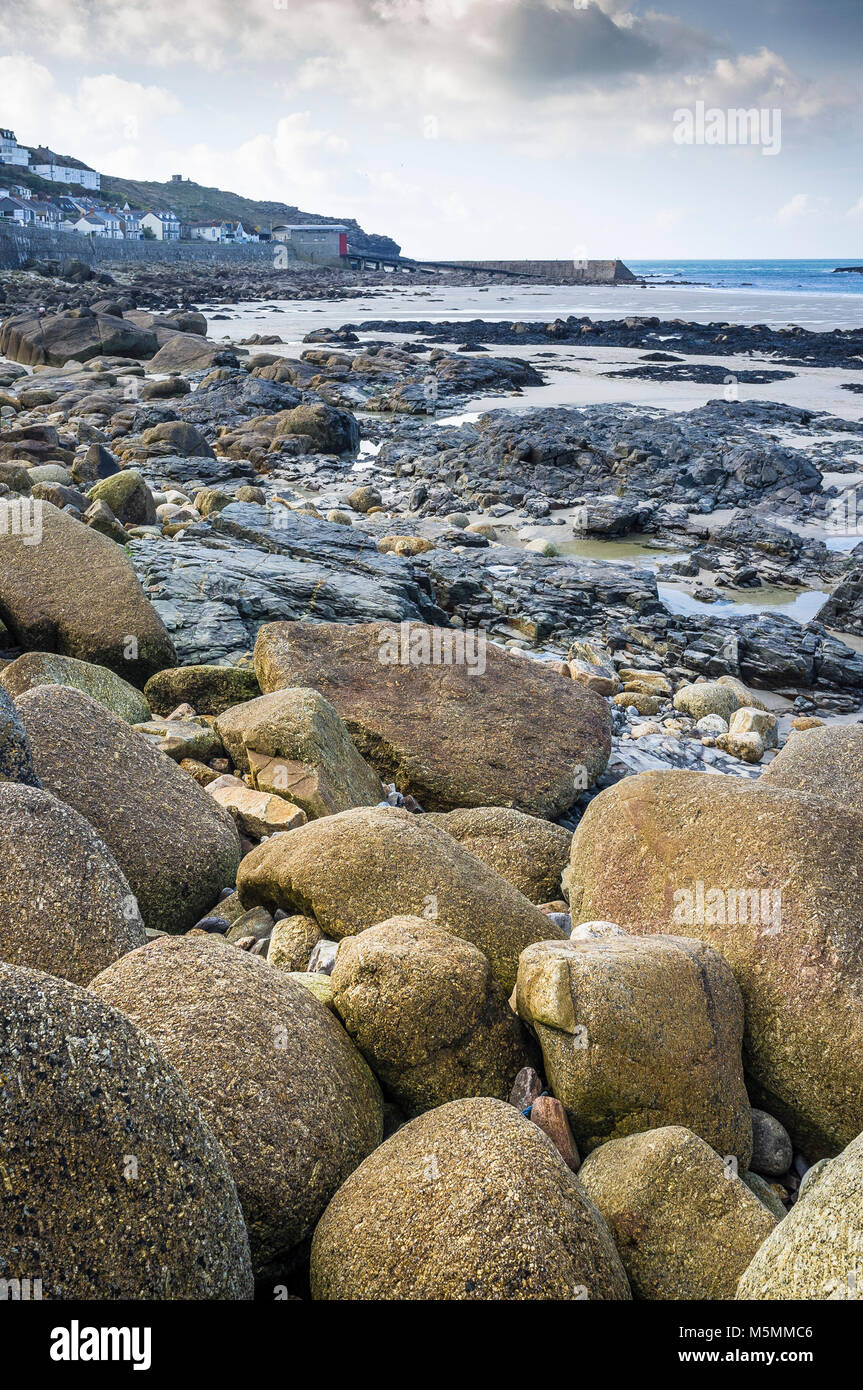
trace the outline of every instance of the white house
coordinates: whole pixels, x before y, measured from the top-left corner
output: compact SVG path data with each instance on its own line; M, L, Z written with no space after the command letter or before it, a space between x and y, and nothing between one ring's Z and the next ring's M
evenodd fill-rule
M112 239L123 239L123 230L121 220L116 214L106 210L101 212L91 211L80 218L73 224L73 230L81 234Z
M25 147L19 146L14 132L10 129L0 128L0 163L28 166L30 162L30 151Z
M61 156L44 147L30 149L32 171L49 181L79 185L91 190L100 190L100 174L82 162L70 156Z
M158 212L149 212L140 218L141 229L149 229L154 235L156 239L170 241L179 240L180 232L180 224L179 219L174 211L162 211Z
M190 223L188 230L190 239L216 243L220 243L224 240L225 224L217 222L210 222L206 223Z

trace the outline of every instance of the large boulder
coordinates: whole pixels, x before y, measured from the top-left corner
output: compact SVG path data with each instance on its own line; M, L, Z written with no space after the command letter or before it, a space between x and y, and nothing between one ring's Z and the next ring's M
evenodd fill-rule
M413 1119L370 1156L338 1191L321 1219L312 1244L311 1283L315 1300L629 1300L628 1282L607 1227L580 1184L544 1133L505 1102L485 1098L454 1101Z
M41 972L0 964L0 1131L2 1135L3 1198L0 1202L0 1280L40 1280L43 1300L231 1300L252 1298L253 1286L248 1239L236 1191L223 1151L178 1077L152 1041L119 1012L86 991Z
M332 454L355 453L359 447L359 429L356 419L350 412L323 403L298 405L294 409L280 413L275 437L302 435L308 437L312 451Z
M38 504L41 533L38 543L10 528L0 513L0 532L6 527L0 546L0 616L21 648L31 650L57 652L108 667L132 682L143 683L153 672L175 663L176 657L166 629L141 588L129 558L119 545L46 502ZM0 512L9 505L0 501Z
M820 796L863 814L863 728L859 725L825 725L794 733L764 771L765 785L784 788Z
M82 362L98 356L112 356L143 359L152 358L158 346L155 334L122 318L82 308L42 316L32 311L7 319L0 327L0 355L30 366L49 365L60 366L73 359Z
M261 694L254 670L250 667L211 665L192 665L181 667L175 667L158 672L146 683L144 694L155 715L167 716L181 704L188 703L200 714L218 715L241 702L253 700Z
M459 1098L478 1095L508 1099L516 1075L528 1062L520 1026L499 984L493 978L488 960L477 948L421 918L402 915L342 940L331 977L334 1008L381 1083L407 1115L414 1115Z
M279 1269L295 1247L308 1236L336 1189L381 1140L383 1111L379 1089L366 1064L332 1013L286 974L220 940L200 935L183 938L160 938L102 973L89 987L99 998L119 1009L148 1034L177 1071L225 1150L236 1184L248 1228L255 1270Z
M421 916L476 946L489 959L495 977L509 993L515 984L519 954L532 942L564 936L529 900L439 828L425 824L424 818L388 806L348 811L321 819L261 844L244 858L236 880L241 899L247 908L258 904L314 917L324 935L337 941L397 915Z
M609 1225L636 1298L644 1300L732 1300L740 1276L778 1221L711 1147L685 1127L671 1126L610 1141L590 1153L579 1171L579 1179Z
M742 1067L743 1003L730 968L719 952L697 940L666 936L647 939L623 936L606 936L588 940L538 943L526 949L519 962L516 1004L520 1017L534 1029L543 1052L545 1071L552 1092L564 1105L582 1154L611 1139L668 1125L686 1125L723 1155L734 1155L742 1169L748 1168L752 1149L752 1126Z
M746 1014L743 1054L753 1102L781 1120L810 1160L835 1153L863 1128L863 963L859 947L863 925L863 883L857 867L863 851L863 816L839 804L761 781L753 784L708 774L672 771L645 773L625 779L592 800L574 836L571 862L566 874L574 922L605 918L636 934L684 933L712 943L728 960L744 998Z
M220 365L237 366L237 355L229 348L212 343L203 338L196 332L181 333L177 332L169 337L152 357L149 363L149 371L154 374L162 374L177 371L181 372L208 369Z
M0 689L0 782L9 781L35 787L40 785L33 764L32 755L25 730L12 700L6 689Z
M32 967L83 984L123 954L146 942L143 922L128 882L112 854L90 825L79 813L46 791L12 782L0 782L0 959L15 965Z
M123 469L100 481L91 488L88 494L90 502L103 501L122 525L155 525L157 521L155 502L149 487L140 473L133 469Z
M236 767L251 774L255 787L282 795L300 806L311 819L363 806L374 806L382 799L381 780L354 747L347 730L331 704L315 690L296 688L278 691L231 708L218 717L216 726L220 738Z
M506 807L469 807L444 813L430 812L428 819L438 825L535 903L545 903L560 899L562 873L569 860L572 835L566 828L537 817Z
M787 1216L765 1241L740 1279L736 1297L749 1300L858 1300L863 1282L863 1133L822 1168L808 1184Z
M199 430L193 425L185 421L174 420L162 422L146 430L142 436L142 443L146 446L161 445L164 452L183 457L200 457L215 458L213 450ZM110 505L110 495L101 494ZM94 497L95 489L90 495Z
M26 692L16 701L33 749L35 766L44 786L87 818L112 851L135 893L146 927L180 933L195 924L214 905L222 889L233 884L240 859L240 841L232 819L205 790L143 736L83 692L62 686L42 686Z
M5 667L0 675L0 685L14 698L39 685L61 685L73 687L92 697L130 725L145 722L151 718L150 706L139 690L106 667L53 653L31 652L23 655Z
M369 623L352 625L328 623L283 622L263 625L255 646L255 665L261 689L267 692L291 686L316 687L335 707L359 749L383 779L414 795L428 811L468 806L507 806L551 818L566 811L604 769L610 752L610 715L604 699L539 663L514 656L485 641L484 636L414 624Z

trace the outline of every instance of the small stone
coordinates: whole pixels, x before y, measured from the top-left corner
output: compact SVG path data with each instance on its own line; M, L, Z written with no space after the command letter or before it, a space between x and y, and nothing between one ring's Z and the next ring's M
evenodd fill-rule
M274 925L267 960L272 967L292 973L307 971L312 954L322 935L314 920L301 914L283 918Z
M581 1165L578 1149L570 1128L564 1107L555 1097L539 1095L533 1103L529 1117L551 1140L572 1172L577 1172Z
M541 1094L543 1090L543 1083L538 1073L531 1066L525 1066L517 1073L509 1098L509 1103L522 1112L530 1110L534 1102Z
M793 1154L792 1142L784 1126L775 1117L764 1111L753 1107L752 1111L753 1139L753 1148L750 1166L755 1172L766 1177L779 1177L788 1171L792 1164Z

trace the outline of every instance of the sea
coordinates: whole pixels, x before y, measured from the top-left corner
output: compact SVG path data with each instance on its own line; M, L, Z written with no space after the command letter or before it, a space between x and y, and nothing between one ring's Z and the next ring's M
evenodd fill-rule
M863 266L863 247L860 254L857 258L846 259L796 260L631 260L625 262L634 273L664 286L686 285L735 290L745 288L763 291L799 293L854 293L863 295L863 273L837 273L837 267Z

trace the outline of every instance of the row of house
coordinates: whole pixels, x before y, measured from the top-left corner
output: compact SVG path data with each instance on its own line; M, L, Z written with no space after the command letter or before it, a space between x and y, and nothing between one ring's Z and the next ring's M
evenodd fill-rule
M0 133L0 165L21 166L49 181L76 185L97 192L100 188L100 173L71 156L58 155L46 147L28 147L19 145L13 129L1 128Z
M77 232L84 235L118 240L151 238L162 241L201 240L214 243L239 244L269 239L269 233L246 230L241 222L182 223L173 210L148 211L131 207L127 201L121 208L66 195L50 200L33 195L26 186L11 184L0 188L0 217L23 226L40 226L50 230Z

